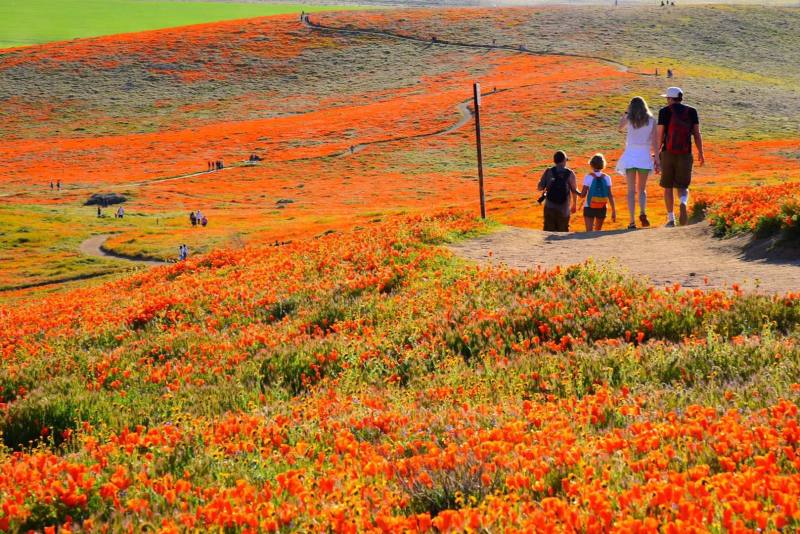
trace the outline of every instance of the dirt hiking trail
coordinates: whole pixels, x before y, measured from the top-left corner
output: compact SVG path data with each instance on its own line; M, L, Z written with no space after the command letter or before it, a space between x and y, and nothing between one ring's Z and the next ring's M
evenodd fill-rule
M150 266L164 265L166 262L150 258L146 258L123 255L105 250L103 246L111 234L102 234L90 237L81 243L79 250L82 254L93 257L109 258L122 260Z
M504 265L517 269L553 268L581 263L591 258L598 262L612 261L631 273L648 278L654 285L662 287L677 284L689 288L729 288L736 283L743 289L771 293L784 293L800 291L800 256L781 258L775 254L766 253L751 245L748 237L721 239L713 238L711 226L703 222L683 227L559 234L515 227L507 227L488 235L458 243L449 247L458 256L485 264Z

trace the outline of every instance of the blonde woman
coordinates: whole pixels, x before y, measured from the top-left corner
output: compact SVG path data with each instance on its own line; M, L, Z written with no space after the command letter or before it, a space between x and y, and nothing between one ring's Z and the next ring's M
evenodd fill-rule
M644 228L650 226L646 213L646 207L647 199L646 186L649 175L654 169L658 171L658 160L653 155L658 153L658 146L656 122L644 99L637 96L632 99L627 110L620 119L619 126L620 131L627 130L626 147L616 166L616 171L627 178L627 198L630 221L627 229L635 229L635 203L638 189L638 196L640 208L639 220Z

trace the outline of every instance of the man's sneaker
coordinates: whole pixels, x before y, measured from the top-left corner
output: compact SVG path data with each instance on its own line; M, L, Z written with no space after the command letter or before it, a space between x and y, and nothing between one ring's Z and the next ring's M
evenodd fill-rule
M663 226L666 228L674 228L675 226L675 222L674 220L670 220Z
M643 227L649 227L650 223L646 215L647 214L642 213L639 217L641 223Z
M688 212L687 207L686 205L681 203L680 205L680 209L679 220L681 226L683 226L687 225L688 221Z

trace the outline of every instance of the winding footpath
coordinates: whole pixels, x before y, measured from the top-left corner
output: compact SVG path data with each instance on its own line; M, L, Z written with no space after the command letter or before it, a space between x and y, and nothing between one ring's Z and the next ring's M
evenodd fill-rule
M81 243L79 250L82 254L92 257L115 259L149 266L163 265L168 262L151 258L135 256L131 256L113 252L104 248L104 243L112 236L109 234L93 235Z
M520 45L511 45L476 43L436 39L435 41L409 35L383 30L364 28L353 28L327 25L311 21L307 15L302 21L303 25L311 29L327 32L344 34L377 36L432 45L441 45L462 48L488 50L500 50L523 54L539 56L553 56L570 57L595 60L616 66L623 71L642 76L653 76L653 74L633 71L624 63L606 57L548 50L532 50Z

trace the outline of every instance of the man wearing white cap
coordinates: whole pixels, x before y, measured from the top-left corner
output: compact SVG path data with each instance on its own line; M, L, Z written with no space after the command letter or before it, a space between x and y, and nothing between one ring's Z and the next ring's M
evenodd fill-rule
M667 105L659 111L657 126L657 137L660 141L661 185L664 190L664 196L668 219L666 227L675 227L673 188L678 190L680 203L679 223L684 226L688 221L688 191L691 181L693 161L692 150L692 137L697 145L699 165L704 165L704 154L697 110L682 103L683 91L677 87L669 87L663 96L667 98Z

